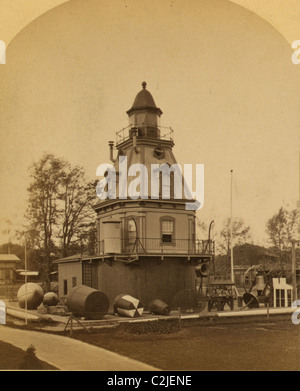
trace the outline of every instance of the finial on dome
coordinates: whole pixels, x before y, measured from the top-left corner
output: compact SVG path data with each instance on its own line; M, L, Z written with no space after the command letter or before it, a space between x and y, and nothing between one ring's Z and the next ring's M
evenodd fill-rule
M146 89L147 83L144 81L142 84L143 89Z

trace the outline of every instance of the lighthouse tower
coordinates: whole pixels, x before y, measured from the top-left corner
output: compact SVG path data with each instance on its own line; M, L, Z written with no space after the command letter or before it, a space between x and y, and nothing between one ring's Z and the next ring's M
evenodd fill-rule
M97 186L97 193L99 201L94 207L97 214L97 253L92 255L88 254L81 254L58 260L59 280L59 297L66 297L72 287L82 284L106 292L111 304L118 295L123 294L131 295L140 300L147 310L153 299L159 299L165 302L171 307L190 307L195 304L196 282L196 270L198 277L205 270L206 266L213 257L214 249L212 241L208 240L197 241L195 235L195 210L187 207L186 192L178 192L184 182L181 173L173 169L178 166L173 153L174 142L172 129L160 126L162 111L157 106L144 81L141 90L137 95L132 106L127 112L129 125L116 133L116 141L109 141L110 164L104 167L103 179L98 182L104 186Z
M195 240L195 210L186 210L186 199L174 196L175 174L167 168L177 164L173 151L174 144L172 128L160 127L161 109L157 107L151 94L147 89L146 82L142 82L142 89L137 95L131 108L127 111L129 126L116 133L116 143L109 141L110 155L114 168L115 182L115 197L103 199L96 206L99 250L98 255L98 288L107 293L110 299L122 293L130 294L141 300L146 307L155 297L163 300L172 306L181 305L183 300L191 300L195 292L195 266L212 259L213 251L211 243ZM145 166L146 176L139 173L131 179L129 167ZM157 175L158 183L157 189L153 189L153 175ZM130 187L137 190L133 197L129 192ZM164 180L164 175L168 175L169 180ZM152 167L158 167L157 172Z

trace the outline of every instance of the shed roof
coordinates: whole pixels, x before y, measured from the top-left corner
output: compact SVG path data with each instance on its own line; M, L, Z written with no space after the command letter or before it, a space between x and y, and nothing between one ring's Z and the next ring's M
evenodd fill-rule
M14 254L0 254L0 262L19 262L21 261L20 258L19 258Z
M55 263L74 262L84 260L88 260L93 259L98 257L94 255L90 255L85 253L83 254L76 254L66 257L65 257L58 259L54 260L53 263Z

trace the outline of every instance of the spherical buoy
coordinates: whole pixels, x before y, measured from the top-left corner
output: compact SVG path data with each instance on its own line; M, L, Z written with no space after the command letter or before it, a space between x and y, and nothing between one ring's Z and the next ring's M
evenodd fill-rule
M59 299L56 293L52 292L49 292L44 295L44 297L43 304L49 306L55 306L59 303Z
M17 293L17 297L19 305L21 308L25 308L26 299L27 297L27 309L37 309L38 306L43 302L44 294L43 289L38 284L34 283L29 283L22 285L19 289Z

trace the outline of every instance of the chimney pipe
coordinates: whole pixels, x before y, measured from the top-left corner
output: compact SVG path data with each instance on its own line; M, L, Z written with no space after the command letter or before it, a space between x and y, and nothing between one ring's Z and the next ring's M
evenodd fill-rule
M136 145L137 131L139 129L135 128L132 128L132 132L133 144L134 151L137 153L138 152L137 149Z
M114 141L109 141L108 146L109 144L110 152L110 159L114 164L115 160L113 157L113 153Z

